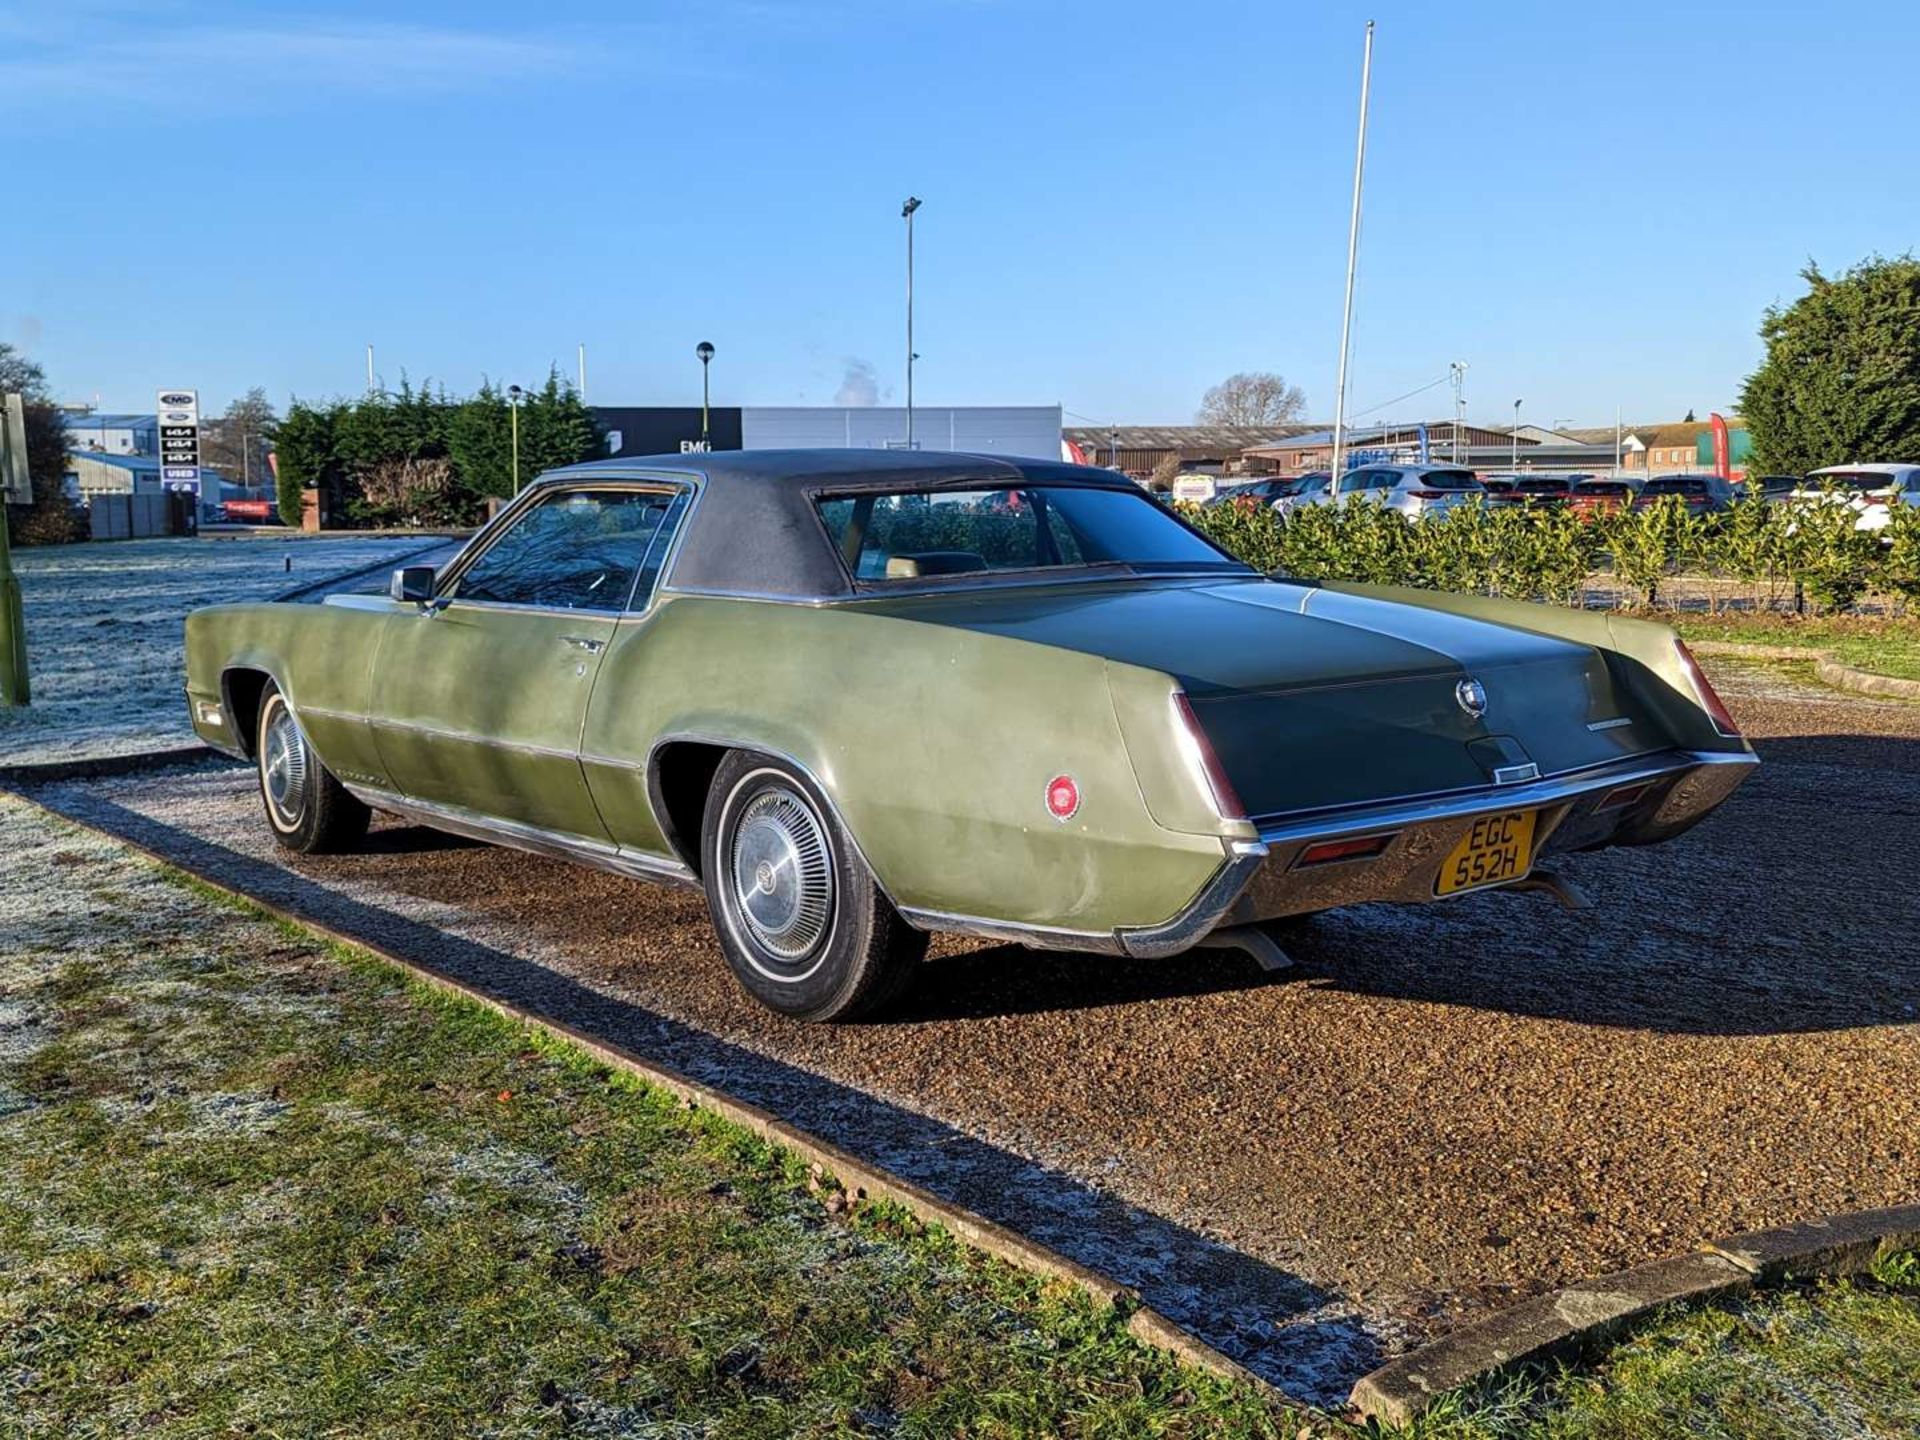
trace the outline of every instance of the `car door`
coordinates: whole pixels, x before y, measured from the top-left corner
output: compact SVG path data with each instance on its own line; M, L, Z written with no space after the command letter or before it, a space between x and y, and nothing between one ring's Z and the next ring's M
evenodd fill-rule
M681 488L671 484L600 482L545 488L475 554L462 556L444 577L432 602L390 616L376 666L368 712L383 764L396 787L409 799L599 842L607 837L580 768L581 729L602 656Z

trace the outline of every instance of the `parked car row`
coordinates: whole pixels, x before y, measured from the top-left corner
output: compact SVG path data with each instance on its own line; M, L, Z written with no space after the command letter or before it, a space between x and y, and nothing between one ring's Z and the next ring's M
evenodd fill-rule
M1766 500L1778 503L1847 503L1859 512L1858 529L1878 529L1887 525L1892 505L1920 506L1920 464L1864 463L1823 468L1805 476L1765 475L1736 482L1715 474L1691 473L1659 475L1643 480L1630 476L1503 474L1481 476L1457 466L1397 465L1356 467L1335 480L1329 471L1293 477L1271 477L1220 489L1210 505L1251 498L1283 515L1308 505L1348 505L1358 497L1413 517L1441 513L1474 499L1492 506L1524 505L1567 506L1586 519L1626 508L1644 509L1672 496L1692 514L1724 514L1756 484Z

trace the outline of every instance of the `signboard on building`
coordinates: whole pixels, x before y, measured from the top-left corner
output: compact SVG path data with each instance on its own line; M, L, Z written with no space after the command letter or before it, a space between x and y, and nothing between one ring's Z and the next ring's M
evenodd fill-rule
M160 472L162 483L169 488L198 492L200 488L200 453L199 442L200 420L197 391L174 388L159 390L156 395Z

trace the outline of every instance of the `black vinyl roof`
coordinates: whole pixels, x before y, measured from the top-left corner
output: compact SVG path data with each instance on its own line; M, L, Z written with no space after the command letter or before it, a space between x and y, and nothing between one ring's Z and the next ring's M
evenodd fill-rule
M576 483L602 478L687 477L698 490L664 590L715 591L798 599L844 597L854 593L846 570L813 506L821 495L939 489L1002 489L1030 485L1069 486L1141 492L1128 477L1110 470L1035 459L949 452L857 449L729 451L619 458L546 471L535 483Z

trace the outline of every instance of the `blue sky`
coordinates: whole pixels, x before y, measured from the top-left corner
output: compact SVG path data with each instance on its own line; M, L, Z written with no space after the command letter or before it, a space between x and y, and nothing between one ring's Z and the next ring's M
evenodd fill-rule
M1010 0L639 0L628 4L374 3L0 3L0 132L9 138L0 239L0 334L42 360L61 396L148 409L156 385L196 384L213 410L251 383L284 400L357 391L371 340L385 382L533 382L587 343L591 400L636 404L698 401L697 340L713 340L715 403L828 403L868 366L880 401L901 398L902 198L918 193L918 399L924 404L1054 402L1099 421L1184 422L1208 384L1237 369L1275 368L1304 387L1314 418L1332 414L1362 23L1379 21L1350 406L1363 413L1468 361L1469 415L1598 424L1728 408L1757 356L1761 309L1795 294L1808 257L1831 269L1920 241L1920 155L1902 59L1920 51L1920 5L1414 4L1014 3ZM1374 419L1446 413L1445 388L1375 411Z

